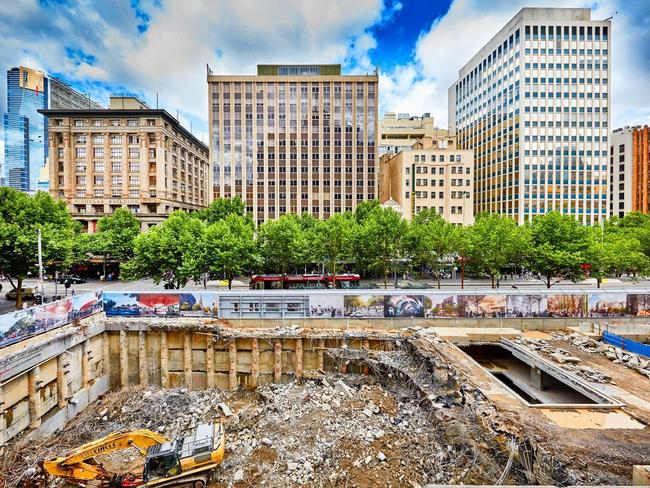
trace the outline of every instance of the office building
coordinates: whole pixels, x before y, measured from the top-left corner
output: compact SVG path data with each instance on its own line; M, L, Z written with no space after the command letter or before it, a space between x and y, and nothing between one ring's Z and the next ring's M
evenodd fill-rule
M32 192L43 188L42 181L39 186L39 175L47 160L47 124L39 110L50 108L102 108L87 97L79 93L57 78L48 78L42 71L20 66L7 71L7 112L4 116L5 167L3 172L5 185L19 190Z
M240 196L245 202L247 210L258 224L286 213L309 213L319 218L354 209L359 202L376 198L377 162L377 75L341 75L341 65L257 65L257 75L215 75L208 69L210 153L215 198Z
M210 199L208 148L165 110L149 108L141 102L130 98L124 101L117 97L112 99L109 109L53 109L40 111L48 117L50 164L49 189L52 196L65 201L74 219L80 221L88 232L94 232L99 218L113 213L117 208L125 207L132 211L141 222L143 231L162 221L174 210L192 211L206 207Z
M650 213L650 205L648 200L650 159L650 126L640 126L630 127L626 126L613 131L611 135L609 177L609 193L610 215L621 217L630 212L637 211L644 213Z
M608 216L608 193L607 166L609 118L611 25L609 21L591 20L591 9L557 8L523 8L459 71L459 79L449 88L449 119L451 132L457 135L460 148L475 150L475 212L487 211L513 216L520 224L553 209L572 216L587 224L597 223Z
M400 208L403 216L410 220L423 209L432 208L452 224L469 225L473 224L473 183L474 161L472 150L461 150L457 148L452 137L451 144L446 138L439 140L424 137L409 149L400 151L396 154L390 153L384 154L380 160L380 201L394 209Z
M434 120L429 113L425 113L421 116L412 116L407 113L402 113L386 112L379 125L379 154L380 156L388 152L397 153L402 150L407 150L411 148L413 144L424 137L428 137L436 139L444 139L448 134L447 129L439 129L434 126Z

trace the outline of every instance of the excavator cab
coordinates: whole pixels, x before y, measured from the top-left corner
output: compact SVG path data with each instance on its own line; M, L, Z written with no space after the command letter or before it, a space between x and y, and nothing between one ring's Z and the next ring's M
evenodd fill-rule
M143 478L144 482L159 478L164 478L180 474L182 469L177 444L178 440L153 446L148 449L144 467Z

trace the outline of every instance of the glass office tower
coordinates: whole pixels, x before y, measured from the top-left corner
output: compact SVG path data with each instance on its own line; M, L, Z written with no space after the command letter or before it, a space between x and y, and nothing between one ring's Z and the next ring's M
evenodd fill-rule
M4 117L5 143L5 185L24 191L36 190L40 169L45 163L47 155L47 126L44 118L37 110L47 108L48 94L48 81L43 72L23 67L8 69L7 76L7 112Z

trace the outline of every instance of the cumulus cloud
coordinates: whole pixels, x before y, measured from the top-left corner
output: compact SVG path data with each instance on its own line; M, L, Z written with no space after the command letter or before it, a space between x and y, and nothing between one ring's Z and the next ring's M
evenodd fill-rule
M416 44L413 63L406 66L397 66L392 71L381 74L380 85L381 107L386 110L419 113L431 111L440 127L447 126L447 89L457 78L458 70L514 16L518 10L527 4L527 0L455 0L446 14L434 21L429 29L421 34ZM612 22L612 125L617 126L628 124L648 122L650 115L645 86L650 72L650 52L641 46L650 46L650 3L644 0L602 0L597 3L587 0L546 0L543 7L591 7L593 19L603 19L614 15Z

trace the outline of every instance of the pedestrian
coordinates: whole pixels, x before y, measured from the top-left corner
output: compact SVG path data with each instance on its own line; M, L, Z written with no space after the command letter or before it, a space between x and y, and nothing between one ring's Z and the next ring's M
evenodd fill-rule
M74 288L73 287L71 291L71 295L74 299L74 297L76 293Z

